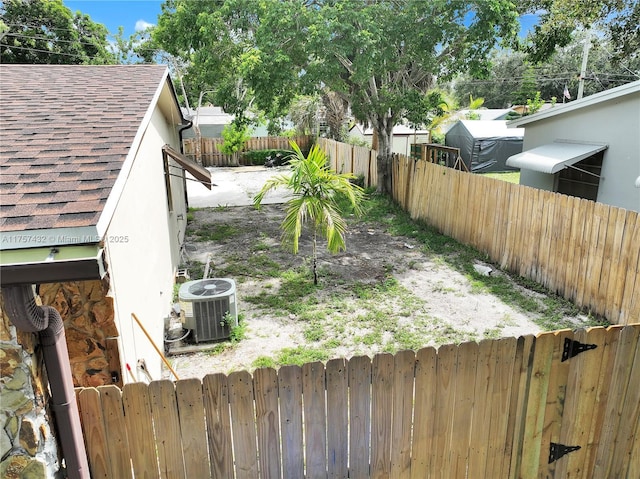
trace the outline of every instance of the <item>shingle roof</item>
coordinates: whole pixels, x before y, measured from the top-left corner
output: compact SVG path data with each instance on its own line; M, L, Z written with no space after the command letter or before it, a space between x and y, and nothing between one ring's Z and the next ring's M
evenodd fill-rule
M67 65L0 65L0 231L10 231L95 226L143 119L165 75L166 67L155 65L123 65L101 66Z

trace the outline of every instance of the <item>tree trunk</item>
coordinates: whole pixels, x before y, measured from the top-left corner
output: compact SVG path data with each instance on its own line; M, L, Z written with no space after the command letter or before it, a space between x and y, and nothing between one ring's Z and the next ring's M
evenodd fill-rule
M313 261L313 269L314 285L318 285L317 264L317 228L314 228L313 239L312 253Z
M377 169L378 179L377 191L380 193L391 193L392 189L392 177L391 173L392 159L392 139L393 119L386 115L374 124L374 128L377 133L378 143Z

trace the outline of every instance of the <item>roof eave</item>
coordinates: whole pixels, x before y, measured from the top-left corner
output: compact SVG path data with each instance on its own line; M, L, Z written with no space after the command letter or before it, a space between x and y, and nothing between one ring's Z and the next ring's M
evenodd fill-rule
M102 279L106 273L106 269L103 257L103 249L97 245L86 245L82 246L69 246L57 248L40 248L20 250L14 250L3 255L2 260L2 275L0 275L0 285L33 284L75 281L94 280Z
M640 92L640 81L636 81L608 90L603 91L566 104L557 106L537 113L506 122L508 127L516 127L542 120L558 115L570 112L582 108L603 102L608 101L630 94Z

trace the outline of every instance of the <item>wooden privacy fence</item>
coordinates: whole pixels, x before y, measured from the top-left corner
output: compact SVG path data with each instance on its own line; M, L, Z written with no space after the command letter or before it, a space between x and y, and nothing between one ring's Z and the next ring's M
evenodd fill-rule
M640 317L640 216L635 212L579 198L513 184L428 163L399 158L394 165L394 197L413 217L427 222L442 232L485 253L503 268L534 280L578 305L621 325L636 322Z
M311 145L313 141L312 136L301 136L293 138L281 137L255 137L250 139L239 154L233 155L227 155L221 152L220 148L224 140L221 138L200 138L200 149L198 153L198 140L193 138L183 140L185 154L191 158L202 163L203 166L238 166L249 165L244 160L242 156L242 152L249 151L271 149L291 150L290 141L295 141L303 151L307 150Z
M428 162L395 155L392 166L392 196L415 219L419 219L435 227L441 232L484 253L502 268L531 279L596 314L605 316L612 323L625 324L636 323L640 318L640 215L635 212L579 198L509 183L480 175L463 172ZM346 172L354 154L351 146L324 140L333 165L343 165ZM369 184L376 185L376 178L371 176Z
M640 325L575 331L566 330L538 335L467 343L397 353L332 361L271 369L207 375L204 379L127 384L122 391L114 386L76 390L93 478L386 478L578 478L640 478Z
M329 154L331 168L340 173L352 173L357 176L363 176L365 186L369 187L377 184L377 152L366 147L361 147L338 142L327 138L319 138L318 143L323 150Z

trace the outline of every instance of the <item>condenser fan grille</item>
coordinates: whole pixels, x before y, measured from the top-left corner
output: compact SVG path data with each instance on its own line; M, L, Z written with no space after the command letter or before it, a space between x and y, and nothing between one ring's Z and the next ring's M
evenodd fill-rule
M220 279L209 279L198 281L189 287L188 292L194 296L207 297L217 296L223 294L232 288L232 284L228 281Z

